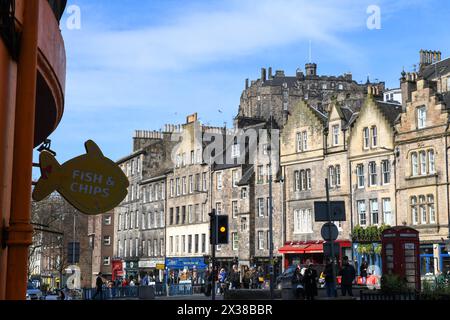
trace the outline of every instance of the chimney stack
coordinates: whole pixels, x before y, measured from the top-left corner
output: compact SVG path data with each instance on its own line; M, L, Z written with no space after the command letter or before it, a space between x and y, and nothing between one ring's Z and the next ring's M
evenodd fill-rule
M440 61L441 59L441 52L439 51L425 50L421 49L420 52L420 68Z
M269 67L268 70L268 76L269 80L273 79L272 71L272 67Z
M245 81L245 89L246 91L249 87L249 81L248 77Z
M266 70L265 68L261 68L261 81L264 82L266 81Z

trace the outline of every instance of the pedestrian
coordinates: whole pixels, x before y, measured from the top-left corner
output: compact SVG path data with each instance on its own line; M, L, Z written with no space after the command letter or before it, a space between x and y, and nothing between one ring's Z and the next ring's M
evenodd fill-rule
M325 285L327 296L327 297L331 298L337 296L336 287L336 280L335 275L337 274L333 274L333 264L330 258L327 258L325 267L323 271L324 281L325 279Z
M209 267L205 274L206 281L205 290L205 296L211 296L212 291L213 277L212 271Z
M349 296L353 296L352 290L352 286L356 276L356 272L354 267L353 266L349 264L349 260L347 256L343 256L343 264L339 274L341 277L341 286L342 296L346 296L348 292Z
M264 271L262 267L260 267L262 266L258 267L257 271L258 283L258 289L263 289L265 279L264 276Z
M250 287L251 277L251 273L248 266L244 266L243 272L243 276L242 280L243 288L245 289L249 289Z
M303 276L301 273L301 269L297 267L294 272L291 282L292 283L292 287L294 291L296 298L299 298L304 299L304 281Z
M66 297L63 289L62 288L59 292L59 300L65 300Z
M367 281L367 272L368 266L367 262L363 258L360 268L360 274L363 286L364 285L366 285Z
M313 264L309 259L305 262L307 267L304 272L303 282L304 282L305 295L307 300L314 300L314 298L317 294L317 276L318 278L317 271L313 268Z
M221 268L218 277L219 285L218 291L220 294L224 294L225 288L226 287L227 273L225 269L226 268Z
M253 289L257 289L258 285L258 275L256 270L253 266L251 270L250 284L250 288Z
M150 282L149 276L146 272L145 275L142 280L141 285L144 286L148 286Z
M102 299L103 281L102 274L103 273L99 272L97 277L96 280L96 291L92 299L94 299L96 298L99 293L100 295L100 299Z
M233 265L232 270L230 274L230 278L231 286L232 289L240 289L240 272L237 265Z

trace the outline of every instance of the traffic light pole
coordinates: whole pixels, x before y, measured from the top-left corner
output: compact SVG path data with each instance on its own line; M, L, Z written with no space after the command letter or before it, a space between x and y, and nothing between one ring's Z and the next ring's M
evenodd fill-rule
M212 247L211 250L211 257L212 269L211 273L212 277L212 285L211 283L212 290L211 297L213 301L216 299L216 284L215 280L216 278L215 274L216 247L217 239L217 235L215 230L217 229L217 223L215 210L213 209L210 214L209 214L211 218L210 223L211 228L210 229L210 236L211 240L210 242Z
M336 284L335 263L334 241L331 236L332 232L331 223L331 204L329 196L329 187L328 180L326 177L325 181L326 197L327 204L328 222L329 233L330 237L331 253L332 273L332 275L334 291L336 291Z

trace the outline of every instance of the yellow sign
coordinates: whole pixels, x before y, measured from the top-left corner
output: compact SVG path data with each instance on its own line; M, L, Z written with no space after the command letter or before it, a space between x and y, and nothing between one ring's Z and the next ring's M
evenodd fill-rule
M159 270L164 270L165 269L165 265L163 264L158 264L157 262L156 267L156 269Z
M90 140L85 143L87 153L68 161L61 165L57 161L51 153L47 151L43 151L40 155L40 163L41 177L34 188L32 196L35 201L41 201L56 190L71 204L80 211L86 214L96 215L109 211L118 205L126 196L129 182L123 171L119 168L115 162L105 157L99 148L93 141Z

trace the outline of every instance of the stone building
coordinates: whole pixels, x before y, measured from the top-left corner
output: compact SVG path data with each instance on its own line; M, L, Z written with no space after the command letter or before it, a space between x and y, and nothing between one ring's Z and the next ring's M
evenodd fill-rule
M284 266L299 263L304 263L304 259L311 259L317 263L323 263L323 247L320 232L323 222L314 222L314 201L326 201L325 179L328 178L330 198L331 201L344 201L346 209L346 222L336 222L340 234L338 239L345 241L345 245L349 248L350 218L350 205L347 158L348 142L348 122L353 120L359 109L358 99L350 105L342 105L336 101L332 104L328 115L302 101L295 105L281 135L281 163L285 185L286 236L287 244L279 250L284 254Z
M334 99L341 101L346 99L350 96L353 98L364 98L367 92L368 84L376 89L376 95L381 95L384 90L384 82L374 83L370 83L369 78L365 84L359 84L353 80L351 72L338 76L319 76L317 73L317 64L313 63L309 63L305 65L305 72L298 68L294 76L286 76L284 70L277 70L273 76L271 66L268 71L264 68L261 69L261 78L251 81L250 86L247 78L245 82L245 88L241 95L238 116L241 117L269 119L271 113L279 127L283 127L287 120L288 114L292 112L292 108L299 102L303 100L307 101L310 105L322 112L328 112L331 101Z
M108 280L112 280L112 267L111 263L114 256L114 226L113 211L102 215L92 216L88 216L88 230L89 244L92 253L91 278L91 287L95 287L95 282L97 274L101 272L104 278Z
M165 255L165 215L166 184L165 175L172 166L171 151L175 143L171 141L171 132L151 131L136 131L133 141L133 153L121 159L117 162L129 179L130 184L127 198L115 209L114 216L116 229L114 257L122 260L125 268L125 276L137 278L144 272L151 272L159 276L163 275L155 270L164 268L160 265Z
M449 214L450 210L449 189L449 157L448 153L449 137L450 75L450 59L441 60L441 53L434 51L420 51L420 72L408 73L402 72L401 85L403 100L403 112L399 121L395 126L396 132L395 143L397 162L396 179L397 203L402 209L398 211L398 224L411 226L420 232L421 248L421 273L437 273L449 270L450 266L450 256L443 242L449 235Z
M241 128L237 127L227 132L225 148L226 163L213 165L213 175L212 200L218 214L229 215L229 244L218 247L217 256L220 263L230 269L234 263L242 267L262 267L268 270L269 261L269 193L269 147L267 124L264 120L256 121L252 120L252 124L248 123ZM280 201L281 189L277 174L278 170L274 169L272 174L273 188L273 229L274 257L277 258L278 249L282 243L281 216L282 203ZM273 168L278 168L278 134L273 148ZM281 259L277 259L277 270L281 271Z
M174 160L174 167L167 175L167 195L166 238L167 244L166 255L167 267L175 279L182 281L193 280L195 284L204 282L204 273L207 267L204 256L208 255L210 251L210 219L209 214L214 205L211 201L211 170L213 151L208 149L208 134L220 139L223 134L223 128L217 128L204 126L197 120L197 114L187 116L187 120L172 137L179 142L172 150L172 156Z
M394 125L401 112L401 104L396 104L376 101L370 96L365 102L355 120L351 125L352 129L349 137L348 158L351 179L348 184L352 197L353 226L358 225L363 227L384 224L392 226L398 225L396 218L395 183L396 165L394 147Z

